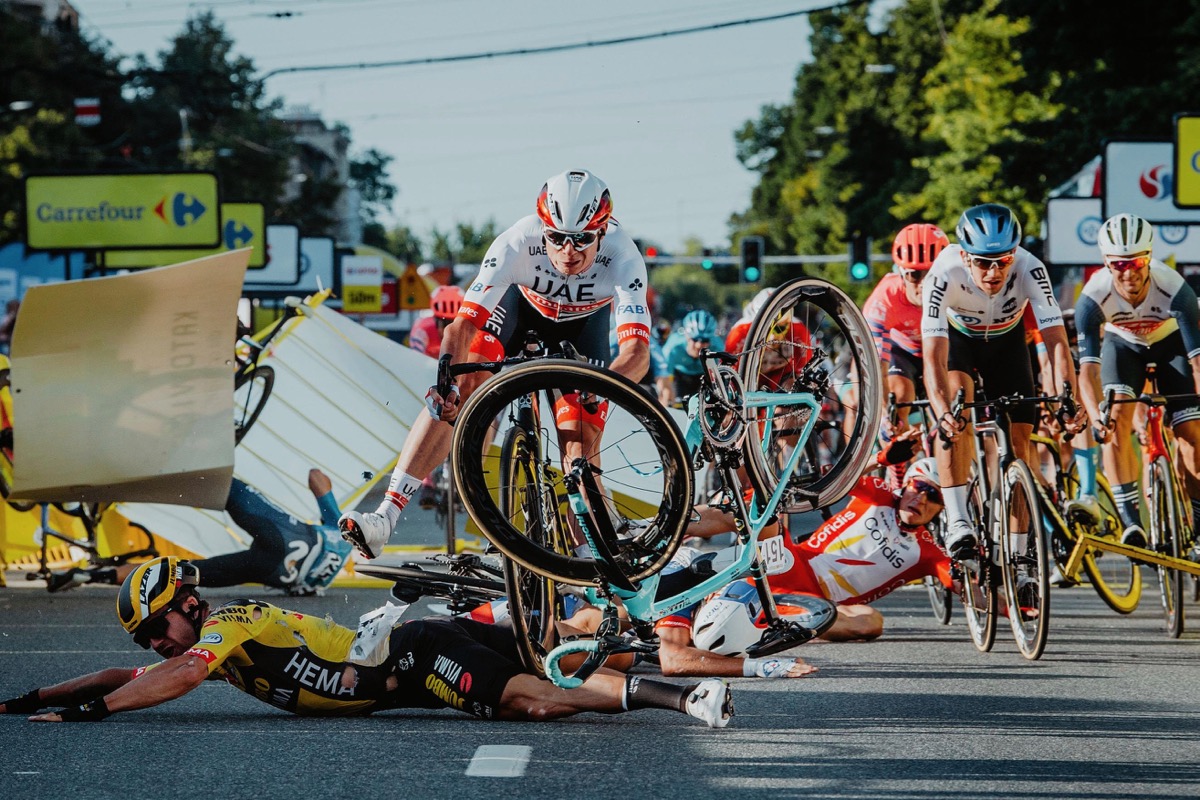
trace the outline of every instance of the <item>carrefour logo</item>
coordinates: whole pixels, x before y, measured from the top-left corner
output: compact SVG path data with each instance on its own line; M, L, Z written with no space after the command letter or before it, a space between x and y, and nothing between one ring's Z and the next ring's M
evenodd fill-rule
M173 222L176 226L183 227L194 223L204 215L207 209L201 202L192 195L183 192L179 192L169 199L165 196L155 207L153 212L165 222Z
M1097 244L1098 238L1098 233L1101 223L1100 218L1095 216L1088 216L1081 220L1077 227L1077 236L1086 245L1093 246Z
M1139 178L1139 188L1143 195L1150 200L1158 201L1168 198L1172 192L1172 175L1164 163L1143 171Z
M254 237L253 231L245 225L235 220L230 219L225 222L223 230L223 242L225 247L230 250L237 249L248 246Z

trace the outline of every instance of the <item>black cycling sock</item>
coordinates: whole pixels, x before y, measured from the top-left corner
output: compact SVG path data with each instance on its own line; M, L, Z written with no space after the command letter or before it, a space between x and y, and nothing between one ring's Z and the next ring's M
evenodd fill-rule
M627 675L622 696L622 707L629 711L646 708L658 708L685 711L687 698L698 684L692 684L685 686L664 682L645 679L634 675Z
M1126 527L1134 525L1140 526L1141 522L1137 504L1138 496L1138 483L1134 482L1113 485L1113 495L1122 524Z

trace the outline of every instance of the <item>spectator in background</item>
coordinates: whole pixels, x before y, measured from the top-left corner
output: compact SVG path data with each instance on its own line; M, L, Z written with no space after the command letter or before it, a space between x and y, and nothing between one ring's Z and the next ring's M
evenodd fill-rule
M20 305L20 301L16 299L12 299L7 302L4 316L0 321L0 354L6 355L10 352L11 342Z

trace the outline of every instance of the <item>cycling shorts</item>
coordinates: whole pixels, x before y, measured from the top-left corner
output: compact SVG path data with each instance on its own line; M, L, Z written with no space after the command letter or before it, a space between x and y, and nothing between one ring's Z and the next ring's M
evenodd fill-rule
M1018 326L998 336L986 339L967 336L952 327L949 331L948 371L960 371L975 377L976 399L1018 395L1025 397L1034 397L1034 377L1023 328ZM1010 422L1034 425L1038 417L1038 407L1029 403L1011 407L1009 411Z
M923 363L921 358L893 344L890 353L887 375L897 375L913 382L918 388L918 394L923 396Z
M1146 365L1154 362L1159 394L1192 394L1195 390L1192 368L1185 352L1181 333L1176 331L1148 346L1136 344L1116 335L1105 335L1101 350L1101 381L1105 395L1110 388L1125 397L1135 397L1141 393L1146 383ZM1166 406L1171 426L1200 419L1200 403L1188 400L1171 400Z
M584 317L558 321L546 318L528 302L517 286L511 285L482 328L477 332L471 344L470 352L481 356L488 361L497 361L520 354L526 346L526 333L532 331L547 347L554 348L562 341L569 341L579 353L595 365L606 366L612 361L609 337L611 309L607 305Z
M431 617L402 624L390 634L388 667L401 683L395 692L388 692L389 707L430 708L454 708L481 718L495 718L499 713L504 688L512 678L524 672L520 665L517 641L511 627L505 624L486 624L459 617Z

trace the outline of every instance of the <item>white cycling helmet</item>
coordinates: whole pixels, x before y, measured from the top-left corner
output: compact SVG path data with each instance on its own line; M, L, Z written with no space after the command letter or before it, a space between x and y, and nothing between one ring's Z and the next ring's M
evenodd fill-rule
M612 214L612 202L610 192L604 182L586 170L572 170L550 177L543 186L537 201L537 214L547 228L568 233L604 230Z
M697 611L693 624L693 640L696 647L723 655L740 655L751 645L759 641L764 630L755 624L762 610L756 587L748 581L742 580L731 584L705 601Z
M939 482L937 463L933 457L924 457L915 461L909 466L904 475L903 482L905 485L912 479L916 477L922 477L938 486Z
M1153 226L1141 217L1126 212L1111 217L1103 223L1098 232L1097 242L1103 257L1129 257L1147 254L1152 251Z

